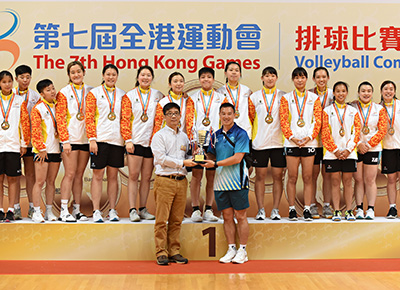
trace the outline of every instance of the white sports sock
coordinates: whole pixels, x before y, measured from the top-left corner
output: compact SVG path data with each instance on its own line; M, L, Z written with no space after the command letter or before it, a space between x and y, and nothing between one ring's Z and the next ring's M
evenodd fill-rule
M246 250L246 245L240 244L240 247L238 248L245 250Z
M29 207L31 208L35 207L34 206L32 202L29 202Z
M52 209L52 205L46 205L46 211L51 211Z
M14 205L15 210L16 209L20 209L21 208L19 203L15 204Z
M331 203L324 203L324 206L328 206L329 208L330 204Z
M0 208L0 212L3 212L4 214L4 208Z
M236 245L234 244L230 244L228 245L229 249L233 249L236 250Z
M14 208L13 207L9 207L8 210L9 211L13 212L14 214Z
M289 210L295 210L295 206L289 206Z
M396 208L396 204L390 204L390 207L392 207Z
M80 212L80 204L73 204L73 210L76 211Z
M304 208L304 210L310 210L310 206L305 205Z
M40 213L40 206L36 207L34 207L34 211Z
M311 207L315 206L316 204L315 203L311 203L310 206Z
M64 211L68 211L68 200L66 199L61 199L61 210Z

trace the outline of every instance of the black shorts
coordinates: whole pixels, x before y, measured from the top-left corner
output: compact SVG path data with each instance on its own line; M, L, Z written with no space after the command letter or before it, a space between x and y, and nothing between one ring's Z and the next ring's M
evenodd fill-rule
M33 150L32 152L32 147L28 147L26 153L21 157L33 157L34 155Z
M0 175L5 174L8 176L13 177L21 176L22 171L21 170L21 164L20 153L12 152L1 152L0 155Z
M97 142L98 150L97 155L91 154L90 169L102 169L108 166L116 168L120 168L124 167L124 150L125 150L123 146L114 145L102 142Z
M71 150L74 151L82 151L89 152L89 144L71 144Z
M381 153L380 151L376 152L368 152L364 154L358 153L358 158L357 162L363 162L364 164L371 165L378 165L380 161Z
M392 150L387 149L383 149L382 154L382 168L381 172L385 174L389 174L399 172L400 170L400 149L390 149Z
M253 165L253 167L268 167L268 163L270 159L271 165L272 167L283 168L287 167L286 166L286 159L284 151L284 148L274 148L270 149L258 150L252 149Z
M61 153L48 153L47 155L47 159L46 157L45 162L50 163L60 163L62 159L61 158ZM34 154L34 159L32 160L36 161L38 155L35 152Z
M355 159L351 159L341 160L335 159L333 160L324 160L325 170L326 173L341 172L356 172L357 168L356 160Z
M316 152L316 148L310 147L301 147L303 148L295 147L285 147L285 155L287 156L300 157L304 157L315 156Z
M132 153L126 152L130 155L133 155L140 156L144 158L153 158L153 154L151 148L152 147L145 147L141 145L135 144L134 145L134 152Z
M320 148L315 148L316 152L314 160L314 165L320 165L322 163L323 159L323 148L322 148L318 147Z

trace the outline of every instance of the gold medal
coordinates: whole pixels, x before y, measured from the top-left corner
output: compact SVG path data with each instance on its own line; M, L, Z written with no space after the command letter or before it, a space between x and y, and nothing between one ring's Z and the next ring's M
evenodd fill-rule
M9 122L8 121L4 121L1 125L1 128L4 130L8 130L10 126Z
M108 115L108 119L111 121L114 121L116 118L116 114L114 112L110 112Z
M80 112L76 114L76 116L77 120L82 121L84 120L84 116L83 113Z
M390 135L394 135L395 131L393 127L390 127L388 130L388 134Z
M365 135L369 134L370 130L367 126L364 126L362 129L362 133Z
M265 119L265 122L269 124L271 124L273 121L273 117L271 115L267 115Z
M340 136L343 137L345 135L345 131L343 127L341 127L341 129L339 131Z
M149 119L147 114L145 113L143 113L140 118L142 122L147 122L148 120Z
M240 117L240 114L238 110L236 110L235 113L235 117L236 119Z
M301 118L297 121L297 125L300 127L304 127L305 125L304 119L302 118Z
M206 119L205 117L202 121L202 124L205 126L209 126L210 124L210 119L206 117Z

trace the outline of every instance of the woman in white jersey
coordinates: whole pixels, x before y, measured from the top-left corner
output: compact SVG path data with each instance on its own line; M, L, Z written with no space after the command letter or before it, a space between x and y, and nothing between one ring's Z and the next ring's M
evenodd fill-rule
M335 212L332 218L333 221L341 221L340 200L340 188L341 182L343 182L344 192L344 196L346 204L346 211L345 216L346 220L351 221L355 220L352 210L353 195L352 176L356 169L357 154L355 149L358 142L361 126L360 119L357 110L353 107L346 104L345 101L348 94L348 85L340 80L333 86L334 99L334 103L323 110L323 119L321 133L322 141L324 145L324 168L332 183L332 199Z
M313 174L313 190L312 201L310 210L313 218L318 220L319 216L318 209L316 202L317 180L320 172L322 173L323 181L323 191L324 205L322 211L322 216L329 219L332 218L332 211L330 206L331 198L331 187L329 175L325 175L324 164L322 163L323 157L323 147L321 138L321 134L319 134L318 139L318 146L316 149L316 153L314 161ZM328 70L324 67L317 67L313 72L313 80L316 86L308 91L310 91L318 95L320 99L322 110L333 103L333 93L332 89L328 88L329 74ZM322 164L322 170L320 169Z
M318 144L317 137L319 133L321 125L321 105L319 97L315 94L305 89L308 75L304 68L298 66L292 73L292 79L295 86L295 90L282 96L280 107L280 120L282 129L285 139L284 143L288 173L287 192L289 203L289 221L297 220L297 215L295 207L296 186L298 174L298 169L301 162L302 168L302 176L304 187L303 193L304 195L304 207L303 216L305 221L312 221L312 216L310 210L310 206L312 198L312 175L315 153L315 149Z
M397 193L396 185L398 177L400 179L400 123L397 118L400 118L400 102L396 97L396 86L394 82L386 79L381 86L381 104L386 110L388 121L388 130L383 140L382 161L381 167L382 167L381 172L387 175L387 193L389 204L389 211L387 215L387 219L393 219L397 217L396 199Z
M269 160L272 168L273 188L273 208L270 215L272 220L280 220L279 207L283 189L283 184L282 180L283 170L286 166L286 160L284 152L282 133L280 122L279 110L281 97L286 93L276 88L276 82L278 78L278 74L275 68L271 67L266 67L262 72L261 79L264 87L250 96L251 107L255 108L250 117L252 124L252 144L253 166L256 172L255 189L255 193L258 207L257 220L264 220L266 216L264 206L265 182L267 175L267 169Z
M154 215L150 214L146 208L147 200L150 189L150 181L153 170L153 155L150 146L154 123L157 105L163 96L161 92L150 87L154 77L154 73L152 68L148 66L143 66L138 69L136 85L134 89L130 91L123 97L122 104L121 134L125 142L128 159L129 176L128 183L128 194L130 210L129 213L131 222L137 222L141 219L151 220L155 219ZM137 210L136 200L138 192L140 197L139 206L139 210ZM138 191L139 176L140 174L140 185Z
M357 146L358 159L357 170L354 174L355 184L355 195L357 208L356 211L356 219L364 219L363 203L364 195L366 195L368 203L368 208L365 215L365 219L374 219L375 215L374 211L374 207L377 195L376 179L382 148L381 142L387 131L387 114L385 109L380 105L372 102L373 88L371 83L364 81L358 86L358 93L359 99L351 103L358 111L361 121L361 129L360 140Z
M109 199L110 209L108 216L110 221L119 221L118 213L115 209L118 193L118 169L124 166L124 146L120 130L121 102L125 92L115 86L118 78L118 69L115 65L109 64L103 68L102 74L103 76L103 81L102 85L92 89L86 98L86 108L85 115L87 136L90 143L89 148L91 156L90 166L93 171L93 176L91 186L91 193L94 213L93 218L94 222L104 222L100 208L100 202L102 191L102 185L104 173L107 170L107 191Z
M62 158L65 171L65 174L61 183L61 211L59 219L65 222L75 222L76 220L87 221L88 219L85 215L80 212L80 203L82 194L83 180L83 176L89 157L89 146L85 128L85 99L92 87L84 84L85 69L82 63L78 61L73 61L67 65L67 74L69 78L69 84L60 90L57 96L56 112L57 128L62 146ZM71 195L71 190L74 198L74 202L72 216L69 212L68 207L68 202Z

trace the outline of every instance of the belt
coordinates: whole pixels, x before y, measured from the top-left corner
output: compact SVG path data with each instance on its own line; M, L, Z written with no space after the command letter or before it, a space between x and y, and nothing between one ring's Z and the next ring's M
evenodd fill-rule
M179 181L184 179L187 177L184 175L159 175L157 176L161 177L177 180Z

